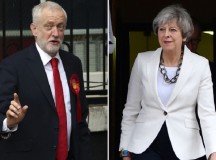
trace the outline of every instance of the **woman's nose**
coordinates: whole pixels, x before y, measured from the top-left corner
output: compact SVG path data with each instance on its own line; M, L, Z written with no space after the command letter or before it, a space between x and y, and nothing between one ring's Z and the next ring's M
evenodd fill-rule
M168 37L170 36L170 34L169 30L165 30L165 36Z

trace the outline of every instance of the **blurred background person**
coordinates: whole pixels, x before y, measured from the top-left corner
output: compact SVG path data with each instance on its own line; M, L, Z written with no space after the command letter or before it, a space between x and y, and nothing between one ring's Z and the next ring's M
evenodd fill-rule
M186 44L189 49L193 52L199 54L197 50L199 45L200 40L201 42L202 32L202 28L200 22L194 18L192 18L192 20L194 27L194 31L190 38L188 40ZM213 84L214 100L215 103L216 101L216 66L215 62L213 62L209 60L209 63L211 71Z

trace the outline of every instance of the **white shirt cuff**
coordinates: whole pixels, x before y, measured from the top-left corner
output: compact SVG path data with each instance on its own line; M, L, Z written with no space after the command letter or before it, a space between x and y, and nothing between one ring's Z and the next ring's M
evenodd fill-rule
M7 127L7 118L5 118L3 122L2 131L5 132L12 132L17 131L18 127L18 125L17 125L14 127L10 129Z

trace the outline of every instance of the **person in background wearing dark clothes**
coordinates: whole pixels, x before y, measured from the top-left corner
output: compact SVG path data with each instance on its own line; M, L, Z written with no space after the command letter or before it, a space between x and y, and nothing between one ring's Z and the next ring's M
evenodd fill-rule
M216 115L213 97L213 92L210 68L207 59L190 51L185 44L187 40L193 32L193 24L190 16L186 10L180 5L170 5L161 10L153 20L153 32L157 35L159 43L161 47L153 51L149 51L138 54L133 66L128 87L128 92L127 99L123 113L121 128L121 136L119 150L123 160L199 160L206 156L210 160L216 160ZM198 113L204 140L205 148L203 144L202 138L199 132L200 128L195 114L196 104L198 107Z
M209 63L211 71L213 84L213 85L214 99L215 105L216 103L216 63L214 62L209 61Z
M201 41L201 37L202 29L200 23L194 18L192 19L194 27L194 31L190 38L189 38L187 42L187 46L191 51L192 52L199 54L197 51L198 46L200 41ZM216 102L216 63L211 61L209 61L210 68L211 70L213 85L214 98L214 102Z
M61 6L54 2L46 1L35 6L32 11L33 22L30 26L31 30L36 42L29 47L3 60L0 64L0 160L87 160L91 159L90 152L90 134L86 120L88 113L88 107L84 91L83 75L81 63L80 59L73 54L59 49L64 39L64 32L67 21L67 15L65 11Z
M191 20L193 21L194 31L190 38L188 40L186 44L189 49L194 53L199 54L197 51L198 46L200 41L201 41L201 35L202 31L200 23L194 18ZM215 104L216 100L216 71L215 65L216 66L214 62L209 61L209 64L211 72L212 79L213 85L214 102ZM197 119L199 123L200 126L200 122L197 112L197 107L196 109ZM202 132L200 129L200 133L202 137ZM203 159L203 160L207 160L205 156Z

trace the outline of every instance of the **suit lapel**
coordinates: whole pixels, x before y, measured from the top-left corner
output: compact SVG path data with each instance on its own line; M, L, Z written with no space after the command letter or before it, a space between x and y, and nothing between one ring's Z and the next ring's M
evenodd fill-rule
M27 64L30 69L32 73L35 78L35 81L36 83L40 88L42 92L49 102L54 109L55 109L55 105L53 97L51 91L46 74L44 67L38 52L35 46L36 45L34 45L30 47L28 52L27 55ZM33 85L35 85L34 83Z
M154 96L156 102L157 101L160 105L161 106L165 109L164 105L162 103L158 94L157 84L158 76L157 78L158 74L158 70L160 58L161 53L162 49L163 48L159 48L152 54L154 54L147 64L147 75L149 75L149 80L148 84L153 86L149 87L153 89L150 91L154 93L151 94L156 96Z
M63 65L66 75L68 82L69 82L71 74L74 72L73 69L72 62L71 64L71 59L68 58L67 55L66 55L60 51L59 54L61 58ZM71 53L66 53L69 54Z
M63 65L66 75L69 88L70 94L71 105L71 109L72 115L76 115L76 101L75 96L72 92L70 84L70 79L72 74L76 72L75 71L74 66L72 66L73 62L71 58L69 58L71 57L66 55L71 53L64 53L61 51L60 50L59 54L61 58ZM76 116L72 116L72 119L73 125L76 121Z

